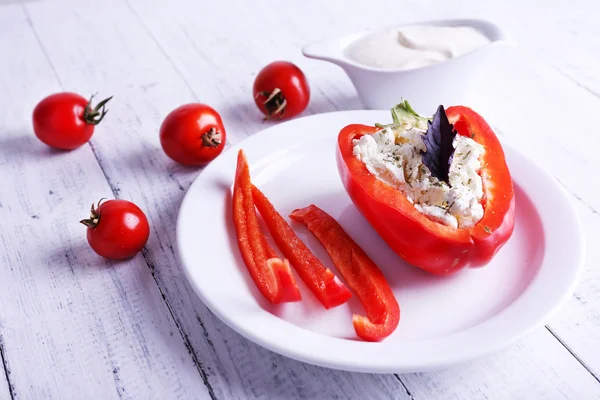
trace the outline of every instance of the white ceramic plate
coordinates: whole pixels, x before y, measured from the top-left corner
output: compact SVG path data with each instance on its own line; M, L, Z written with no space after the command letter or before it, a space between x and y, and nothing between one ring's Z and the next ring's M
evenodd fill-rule
M186 275L199 296L214 314L243 336L273 351L301 361L337 369L380 373L421 371L441 368L481 357L508 345L544 322L573 291L583 262L583 237L577 215L566 194L554 179L533 162L509 146L504 146L516 190L516 224L513 236L489 265L480 269L470 269L448 277L434 276L406 264L387 247L352 204L341 183L335 163L336 136L342 127L351 123L370 123L390 121L389 111L348 111L316 115L278 124L252 136L225 152L208 166L191 186L181 206L177 226L178 250ZM401 321L395 332L381 343L360 342L353 329L351 313L365 313L355 296L345 305L326 311L297 277L303 297L303 302L273 306L260 296L239 254L231 216L231 192L238 148L244 148L250 163L253 182L261 188L282 215L287 216L294 209L314 203L333 216L371 257L387 277L401 307ZM295 231L325 264L337 273L326 253L304 227L294 223Z

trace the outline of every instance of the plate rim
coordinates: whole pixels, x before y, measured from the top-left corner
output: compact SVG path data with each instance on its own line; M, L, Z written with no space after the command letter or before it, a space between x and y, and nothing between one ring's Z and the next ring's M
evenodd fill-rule
M187 280L206 307L225 324L245 338L271 351L296 360L318 366L346 371L372 373L387 373L418 372L440 369L485 357L511 345L545 323L551 315L558 311L571 296L580 280L583 272L585 252L585 245L582 222L571 197L559 181L535 160L530 158L511 145L504 138L499 137L503 147L525 162L535 166L536 172L542 175L562 196L561 200L567 204L577 241L572 250L575 256L573 260L574 267L570 282L551 306L545 307L545 312L519 332L482 350L448 360L422 365L383 363L364 365L329 358L323 355L309 355L302 351L295 351L277 341L265 340L261 335L234 321L208 298L198 284L186 259L182 241L183 217L194 188L218 163L212 162L197 176L186 192L178 210L176 228L177 255ZM308 121L348 115L359 114L363 117L368 114L378 117L390 110L364 110L360 109L328 112L306 116L275 124L250 135L227 149L224 153L232 154L273 131L288 129L295 124L302 124ZM373 343L345 340L306 330L281 319L265 310L265 314L302 332L305 340L324 342L327 346L339 341L350 342L366 351L385 342ZM460 336L487 322L491 319L495 320L507 310L503 310L473 327L446 336L446 338ZM439 338L421 341L422 342L440 342ZM511 309L518 298L506 308ZM531 287L528 285L520 297ZM545 263L543 260L540 266L540 271Z

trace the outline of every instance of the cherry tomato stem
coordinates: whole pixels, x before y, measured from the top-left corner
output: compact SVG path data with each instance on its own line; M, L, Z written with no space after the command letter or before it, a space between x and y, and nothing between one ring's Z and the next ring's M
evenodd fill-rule
M281 119L284 117L285 109L287 105L287 101L283 95L283 93L280 88L276 88L271 92L261 92L256 95L255 98L262 96L265 99L262 103L267 110L268 111L263 120L268 120L274 117Z
M113 96L111 96L101 101L97 104L95 108L92 108L92 103L94 95L92 95L84 111L83 117L86 123L93 125L99 124L103 119L107 113L106 104L111 100Z

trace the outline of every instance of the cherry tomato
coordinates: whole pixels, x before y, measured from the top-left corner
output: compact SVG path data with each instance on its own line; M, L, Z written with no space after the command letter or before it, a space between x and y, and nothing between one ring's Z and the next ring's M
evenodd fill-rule
M207 105L198 103L193 103L178 107L166 116L160 128L160 139L162 148L171 159L187 166L199 166L210 162L222 152L226 141L226 132L220 116L217 111Z
M88 100L77 94L68 92L61 92L46 97L37 104L33 112L33 128L36 135L42 142L52 147L65 150L72 150L86 143L93 134L95 125L99 124L107 113L105 106L112 96L99 102L96 107L92 108L93 96Z
M103 203L101 199L96 206L92 203L90 218L80 221L87 227L87 240L92 249L99 255L106 258L118 260L133 257L146 245L150 232L148 221L142 210L135 204L126 200L110 200Z
M291 118L299 114L305 110L309 102L310 96L310 89L306 78L303 72L295 65L289 62L283 61L276 61L268 65L261 70L254 81L253 92L255 102L258 107L265 115L265 119L278 118L276 119Z

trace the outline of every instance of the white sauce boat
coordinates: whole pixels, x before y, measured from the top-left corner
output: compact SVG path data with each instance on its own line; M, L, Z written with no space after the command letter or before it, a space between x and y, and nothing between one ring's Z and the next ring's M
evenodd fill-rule
M478 19L452 19L415 22L387 27L367 30L305 46L302 51L306 57L327 61L340 66L348 75L364 105L369 109L388 109L400 102L402 98L408 100L415 110L425 115L433 114L438 105L450 106L463 104L467 96L476 86L478 73L485 69L488 62L493 62L494 56L500 46L510 46L507 36L499 27L487 21ZM345 52L351 43L367 35L387 29L414 26L468 26L477 29L489 39L490 43L468 53L435 64L413 69L380 69L360 64L346 57Z

